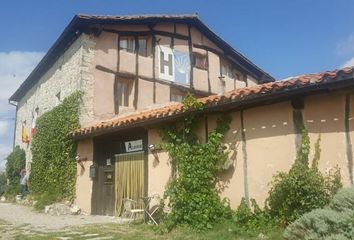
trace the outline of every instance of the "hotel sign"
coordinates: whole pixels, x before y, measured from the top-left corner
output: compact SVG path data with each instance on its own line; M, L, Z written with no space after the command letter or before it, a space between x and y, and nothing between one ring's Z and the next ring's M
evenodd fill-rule
M141 140L137 140L135 141L131 141L125 142L125 146L126 152L130 152L141 151L143 150L143 141Z
M159 55L158 53L159 59L159 78L165 80L173 82L177 84L190 85L190 74L191 66L190 57L188 53L184 53L164 46L159 46Z

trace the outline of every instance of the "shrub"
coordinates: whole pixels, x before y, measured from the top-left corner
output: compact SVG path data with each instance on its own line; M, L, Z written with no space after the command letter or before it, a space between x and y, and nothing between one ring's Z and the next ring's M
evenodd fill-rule
M7 183L7 178L5 172L0 172L0 196L5 192Z
M354 187L343 189L337 193L325 209L316 209L304 215L286 228L284 232L284 237L289 240L302 239L354 239Z
M42 194L36 195L36 200L34 206L35 209L38 210L43 210L45 207L46 206L51 204L57 201L58 200L57 191L54 189L52 189L45 192Z
M342 236L343 239L352 239L354 236L354 210L349 210L345 212L338 212L334 210L330 209L318 209L303 215L303 216L287 227L284 233L284 237L289 240L308 239L337 239L334 237Z
M273 230L277 228L277 221L270 216L268 209L261 209L258 205L254 199L251 199L251 207L248 206L246 200L243 198L238 208L233 212L232 219L236 226L236 231L240 233L245 233L250 236L254 236L259 235L260 232L264 234Z
M81 93L77 92L64 99L62 103L50 111L45 113L37 119L36 130L36 134L33 140L31 149L33 155L33 159L31 177L31 186L34 194L39 196L55 189L58 200L63 198L70 199L74 198L76 174L76 164L75 160L76 150L76 145L68 136L71 131L79 127L79 119L78 114L79 108L79 104Z
M6 160L6 177L8 180L8 185L6 188L6 193L4 193L8 196L13 196L19 193L20 191L20 171L25 168L26 161L25 152L25 151L18 146L15 146L15 147L11 153L7 156Z
M281 172L276 174L273 179L271 188L269 192L269 196L266 202L270 210L270 214L275 217L279 218L282 224L286 225L290 222L294 221L302 215L314 209L323 207L328 204L331 198L338 190L342 185L340 181L340 173L338 169L333 173L326 176L319 171L317 167L320 156L320 140L317 141L315 146L315 156L311 169L309 166L309 159L310 143L307 131L305 128L302 133L302 143L298 151L296 160L288 173Z
M346 188L342 189L334 196L329 205L330 208L336 211L337 211L341 212L346 211L349 209L354 210L354 187L350 187L352 188Z

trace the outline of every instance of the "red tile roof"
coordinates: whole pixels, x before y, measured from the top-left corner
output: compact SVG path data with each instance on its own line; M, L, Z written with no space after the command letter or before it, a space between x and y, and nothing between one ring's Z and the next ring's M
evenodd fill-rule
M279 81L248 87L238 89L228 92L223 95L212 95L204 98L200 98L199 101L205 104L206 108L214 106L216 107L226 103L238 103L250 98L254 99L261 96L268 95L268 96L283 92L290 92L290 90L301 89L305 89L310 86L319 86L329 82L344 80L353 78L354 71L354 67L337 70L329 71L321 73L310 74L288 78L287 80ZM72 137L77 138L81 136L90 135L104 131L134 126L139 123L141 124L150 122L154 120L166 120L172 117L177 117L185 112L183 104L177 103L173 103L167 106L151 110L134 113L130 115L108 120L91 126L78 129L72 132Z

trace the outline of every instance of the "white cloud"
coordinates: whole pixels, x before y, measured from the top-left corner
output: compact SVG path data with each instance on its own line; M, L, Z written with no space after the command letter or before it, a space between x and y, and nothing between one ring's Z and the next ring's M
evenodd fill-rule
M337 44L337 48L336 50L337 54L341 55L342 56L352 56L354 53L354 34L352 34L346 39L341 41Z
M6 137L8 136L12 136L13 127L11 127L13 123L10 121L13 117L15 108L8 103L9 98L27 77L37 64L43 56L45 54L41 52L31 52L11 51L9 52L0 52L0 121L0 171L5 165L5 159L12 149L12 137Z
M352 58L344 63L340 68L349 67L353 67L354 65L354 57L352 57Z
M0 121L0 137L4 137L5 136L7 132L9 127L9 123L6 121Z
M25 79L34 68L42 57L43 57L44 53L40 52L29 52L13 51L8 52L0 52L0 83L2 87L0 89L0 113L4 113L11 111L15 107L8 105L8 99ZM1 114L0 117L4 117Z
M0 170L4 168L5 166L5 159L11 151L12 149L11 147L3 144L0 144Z

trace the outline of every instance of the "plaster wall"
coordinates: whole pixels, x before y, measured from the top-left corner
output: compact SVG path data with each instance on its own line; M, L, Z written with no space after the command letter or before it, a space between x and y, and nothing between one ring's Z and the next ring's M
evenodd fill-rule
M114 104L114 82L115 76L111 73L106 73L101 70L96 69L97 64L114 71L124 73L128 73L132 76L136 74L136 54L121 50L120 49L118 58L118 33L111 33L103 31L100 35L96 37L95 57L92 71L94 78L94 99L92 100L94 105L94 120L98 121L109 118L115 117ZM209 71L196 68L193 68L193 87L197 90L208 92L209 89L208 79L209 77L211 93L220 93L222 88L218 77L220 76L220 58L217 54L192 46L192 51L201 54L208 55ZM151 50L146 57L138 56L138 74L143 77L153 78L153 71L155 71L155 77L159 79L159 59L158 52L159 46L163 46L170 47L172 43L172 38L168 36L157 35L156 36L157 44L155 51L155 69L153 69L153 60ZM147 90L154 91L154 88L144 82L140 79L139 84L138 103L138 110L148 107L152 107L153 103L153 94L147 93ZM186 24L158 23L153 30L173 33L176 29L176 33L188 36L188 28ZM192 44L203 45L212 48L220 53L223 52L197 29L191 26L191 32ZM166 80L166 84L156 83L156 104L166 103L170 101L170 89L169 82ZM149 27L142 25L125 25L113 26L107 25L105 29L113 29L119 31L150 31ZM183 40L178 38L174 38L173 43L175 49L182 52L189 53L190 48L187 40ZM241 81L235 81L234 79L226 77L225 91L233 90L236 87L243 87L245 84ZM120 109L119 114L135 111L130 106L127 110L123 107ZM152 39L148 38L148 49L151 49L152 44ZM134 91L131 90L130 99L134 99ZM147 86L146 90L140 86ZM152 99L147 99L148 95ZM143 91L142 95L139 91Z
M319 136L321 139L320 145L321 149L321 157L319 162L319 166L322 171L328 172L334 169L336 165L341 168L341 173L344 185L348 186L350 182L347 154L346 156L347 145L345 133L345 94L341 93L336 93L336 94L312 96L305 99L305 107L303 111L304 121L309 133L311 144L310 160L312 160L314 153L314 145ZM353 124L350 119L351 132L349 133L352 135Z
M80 124L84 125L93 120L93 85L92 64L95 52L94 51L95 41L88 35L82 34L59 58L53 65L27 93L18 104L18 110L16 116L15 145L19 145L26 153L26 162L32 162L32 155L30 149L30 144L26 144L22 142L22 126L24 126L28 134L30 135L33 116L37 107L39 110L39 116L55 107L66 97L78 90L85 92L84 93L80 107L79 119L80 117ZM60 100L56 97L60 92Z
M77 167L76 192L75 204L79 206L84 213L91 214L91 205L92 185L92 181L89 175L90 167L93 163L93 139L87 139L79 142L77 151L78 155L83 158L88 158L80 164L78 162Z
M139 88L138 95L139 93L138 100L138 109L143 109L153 105L153 82L148 81L141 79L139 79Z
M274 174L278 171L287 171L295 160L296 152L294 130L292 115L292 107L289 101L281 103L249 109L244 111L244 128L246 140L243 144L246 144L246 156L244 161L247 162L247 168L244 172L243 177L248 183L244 182L245 191L248 191L249 197L254 199L262 205L268 194L269 184Z
M225 136L224 143L227 149L230 150L228 168L220 173L220 181L216 185L221 197L230 199L232 208L236 208L244 195L254 199L262 206L268 195L269 185L277 171L288 171L296 159L296 150L293 117L293 109L290 101L278 103L244 110L243 115L244 128L241 127L241 115L239 111L230 113L232 117L230 129ZM329 172L337 166L341 169L343 185L350 186L350 170L346 150L347 143L345 135L344 118L345 95L339 93L314 96L305 98L305 106L302 111L304 122L309 131L311 145L310 162L314 153L314 144L321 133L321 158L318 166L322 172ZM170 167L162 164L160 168L153 168L153 175L150 176L154 191L162 194L168 179L166 172ZM208 115L208 132L215 128L218 115ZM201 142L205 142L205 126L203 121L197 131ZM166 163L168 157L167 153L159 152L159 163ZM352 117L354 115L351 111L349 121L351 139L354 138ZM154 144L153 138L149 138L149 144ZM351 96L351 104L354 104L354 96ZM242 140L242 130L245 135L245 141ZM161 179L159 174L164 174ZM153 166L149 162L149 167Z
M171 176L171 167L169 161L169 157L167 153L162 151L157 151L155 156L149 151L148 158L148 192L149 196L156 194L162 196ZM159 135L156 130L150 129L148 132L148 145L152 144L157 145L162 141Z
M250 87L258 85L256 79L249 75L246 76L247 82L248 87Z
M214 93L220 93L221 89L220 81L218 77L220 76L220 61L218 55L214 54L216 53L209 52L208 57L209 69L209 73L211 88L211 92Z

